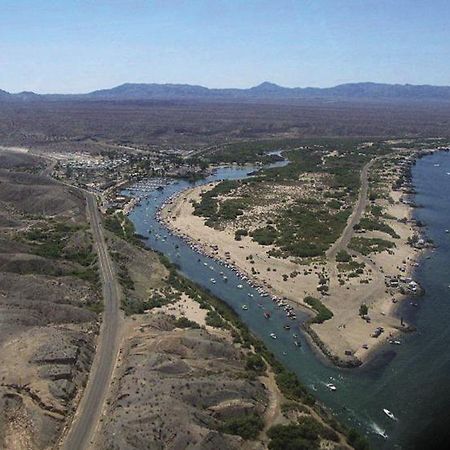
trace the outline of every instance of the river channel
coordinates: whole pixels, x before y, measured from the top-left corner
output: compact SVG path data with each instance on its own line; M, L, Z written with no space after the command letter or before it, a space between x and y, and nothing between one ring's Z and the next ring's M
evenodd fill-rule
M419 436L430 435L446 427L438 421L450 405L450 354L448 347L450 340L450 263L450 235L444 231L450 227L450 153L438 153L419 160L413 170L413 182L417 191L416 202L422 206L415 210L415 216L427 224L427 233L439 247L423 260L415 275L426 291L415 308L406 300L402 306L402 314L417 325L418 332L402 337L402 345L386 348L375 361L360 369L338 369L325 362L309 346L304 336L297 329L306 316L305 312L298 311L296 322L289 321L292 330L285 330L286 314L267 297L263 297L253 288L237 277L235 273L218 262L194 251L183 240L169 232L156 218L157 211L169 197L190 187L225 179L243 179L257 167L237 167L219 168L214 174L194 183L182 180L139 194L142 200L129 215L138 233L146 238L145 245L164 254L179 267L182 273L230 305L254 334L258 336L286 367L295 372L312 393L335 414L338 419L366 435L375 449L413 449ZM389 419L383 412L384 407L393 412L398 420ZM294 344L294 333L299 334L302 345L298 348ZM333 393L325 386L330 381L338 388ZM263 310L271 311L270 321L264 317ZM220 271L228 277L227 282L223 281ZM270 333L276 333L277 339L271 339ZM213 285L211 278L218 280ZM247 311L241 308L247 304Z

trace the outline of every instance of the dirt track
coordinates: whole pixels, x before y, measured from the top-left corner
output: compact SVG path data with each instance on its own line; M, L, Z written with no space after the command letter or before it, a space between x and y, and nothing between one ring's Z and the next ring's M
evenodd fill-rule
M364 212L368 202L368 172L377 159L377 157L366 164L361 171L360 179L361 185L357 202L353 211L341 236L330 248L327 252L327 256L329 260L334 260L337 253L341 250L346 249L354 233L353 227L360 221L361 217Z

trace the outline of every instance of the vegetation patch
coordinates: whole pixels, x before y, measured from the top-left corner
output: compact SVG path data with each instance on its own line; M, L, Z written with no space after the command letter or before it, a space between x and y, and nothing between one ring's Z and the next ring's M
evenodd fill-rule
M175 325L178 328L188 328L199 329L200 327L200 325L194 321L191 320L186 318L187 317L181 317L177 319L176 318Z
M227 328L227 324L226 323L222 318L215 310L211 309L207 313L205 320L206 324L213 327L218 328Z
M336 261L342 263L347 263L351 261L351 256L348 252L344 250L340 250L336 255Z
M263 419L259 415L252 413L229 418L224 420L222 424L219 426L218 431L229 434L241 436L244 439L255 439L263 428L264 424Z
M237 229L235 233L235 240L239 241L241 240L243 236L248 236L248 230L246 229Z
M263 375L266 371L267 366L263 359L259 354L252 353L247 356L246 366L246 370L252 371L259 375Z
M94 251L90 236L87 231L87 226L54 221L50 219L46 223L33 227L20 238L30 245L32 253L44 258L55 259L60 259L72 262L75 266L71 273L71 275L98 286L99 282L99 275L95 265L97 257Z
M396 247L395 243L391 241L386 240L377 238L372 238L352 237L348 247L366 256L372 253L379 253Z
M142 246L140 239L136 235L134 226L130 219L121 212L120 211L113 214L107 214L104 218L104 224L105 228L115 234L119 237L134 245L138 246Z
M272 225L268 225L268 226L257 229L250 233L250 234L254 241L255 241L261 245L270 245L275 242L279 235L276 229Z
M216 151L212 152L205 156L205 160L211 164L240 164L240 165L252 163L268 164L282 160L283 158L276 154L270 153L279 149L294 146L299 142L295 140L263 140L261 141L251 141L238 143L228 144Z
M360 224L355 225L355 229L362 229L370 231L379 231L388 234L392 237L396 239L400 237L395 231L392 227L387 224L382 222L378 219L362 218L359 223Z
M353 277L358 276L363 274L364 272L365 263L363 262L359 263L353 260L348 263L340 263L336 266L340 272L350 272L352 273L347 276L351 276Z
M289 161L287 165L259 170L252 179L241 181L226 180L218 184L211 190L203 194L201 200L194 204L194 214L205 217L207 225L213 227L224 227L226 221L235 220L251 211L260 199L255 195L261 183L268 183L277 186L281 184L296 185L305 174L313 174L311 183L316 183L314 176L318 176L321 181L315 188L314 193L303 198L295 199L283 208L274 208L265 226L258 226L254 229L247 230L254 241L262 245L274 245L270 255L282 257L292 256L302 258L322 256L343 232L360 188L360 172L363 166L383 149L378 145L365 148L363 153L359 147L361 141L357 139L307 139L287 141L279 144ZM236 155L231 155L233 147L228 147L220 153L222 162L233 161ZM249 185L250 193L243 194L241 187ZM234 239L239 240L245 235L236 231ZM255 145L252 149L262 149L260 143ZM224 158L226 151L230 159ZM278 204L283 204L284 197ZM383 227L386 232L390 228Z
M359 315L362 317L366 316L368 313L368 306L365 304L361 304L359 310Z
M310 296L304 298L305 303L312 307L318 314L312 319L312 323L321 323L332 318L333 314L320 300Z
M315 402L314 398L309 394L304 385L299 381L296 375L292 372L284 370L276 373L276 381L278 386L281 391L288 399L298 401L302 401L307 404L313 405Z
M321 439L332 440L330 441L339 442L339 438L336 432L320 423L315 419L311 417L304 417L299 419L299 424L277 425L271 427L268 431L268 437L270 438L269 447L270 450L313 450L321 448Z

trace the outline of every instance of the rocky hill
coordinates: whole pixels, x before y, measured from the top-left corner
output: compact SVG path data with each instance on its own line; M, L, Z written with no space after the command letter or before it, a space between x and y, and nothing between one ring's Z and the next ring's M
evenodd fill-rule
M39 174L40 168L45 166L42 160L26 154L6 152L3 148L0 152L0 265L0 352L2 359L0 370L0 449L36 449L49 448L56 443L86 381L95 349L95 338L97 330L97 316L93 311L100 301L95 280L95 258L92 254L91 240L85 214L84 199L74 191ZM79 255L90 256L84 261Z

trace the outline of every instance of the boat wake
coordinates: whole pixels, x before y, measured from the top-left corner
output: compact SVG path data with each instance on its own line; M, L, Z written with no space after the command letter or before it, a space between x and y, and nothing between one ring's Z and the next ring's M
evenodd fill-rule
M371 422L370 425L371 430L376 434L386 439L388 438L388 434L387 436L385 429L384 431L379 425L374 422Z

